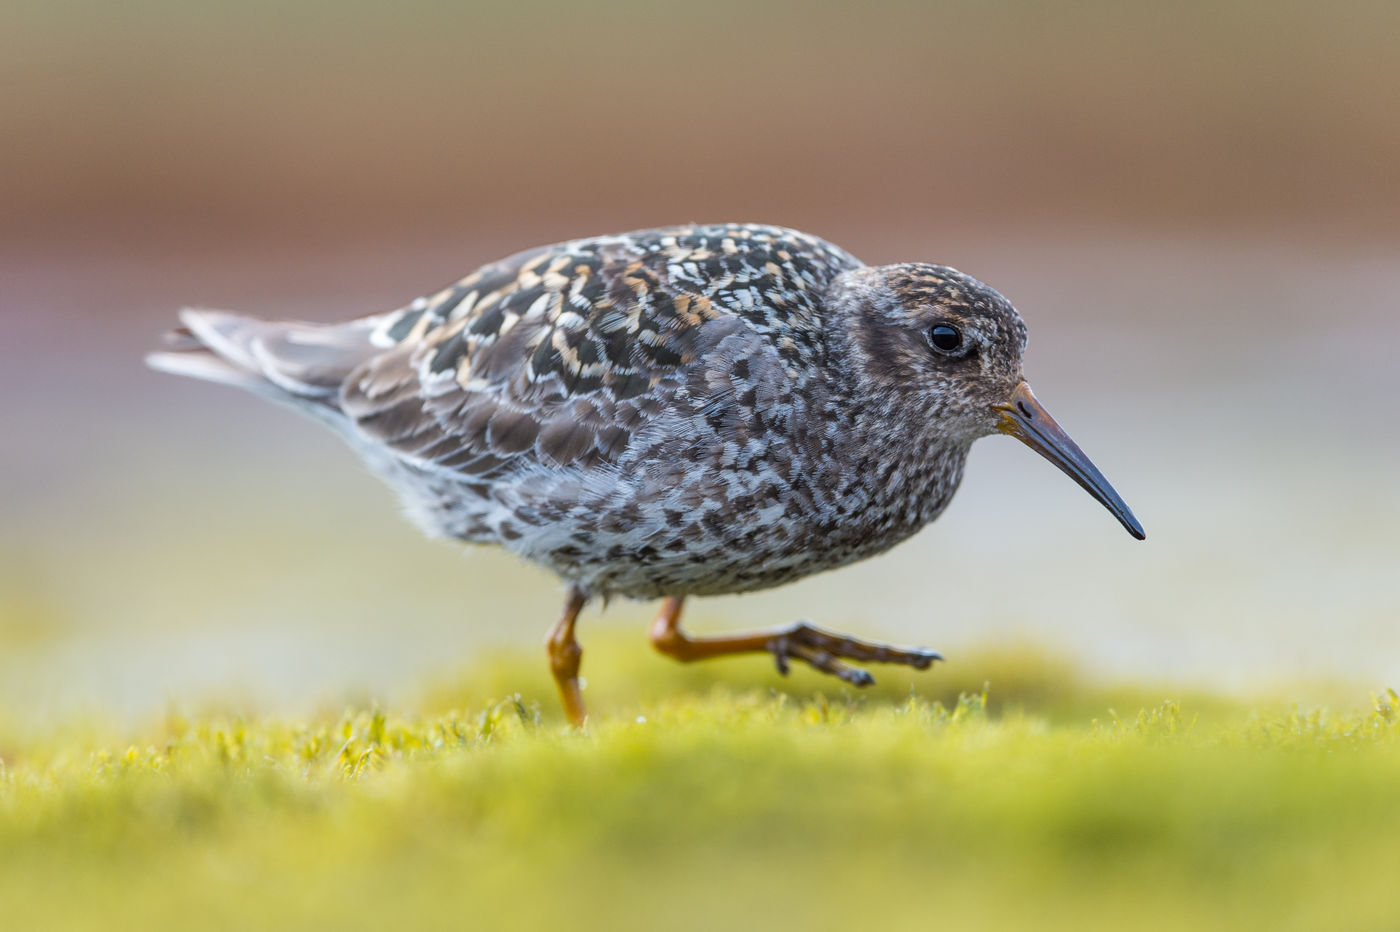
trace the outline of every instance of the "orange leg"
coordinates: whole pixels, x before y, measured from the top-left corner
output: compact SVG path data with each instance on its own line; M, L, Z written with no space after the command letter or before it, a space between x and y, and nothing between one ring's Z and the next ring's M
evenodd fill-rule
M564 710L571 724L577 728L582 727L587 717L586 708L582 697L578 678L582 649L575 637L574 629L577 617L586 602L586 597L577 589L570 589L562 615L550 631L547 642L547 648L551 669L557 685Z
M688 662L732 654L765 652L773 654L780 672L787 674L790 660L796 659L856 686L868 686L875 681L869 672L847 665L842 659L907 665L917 669L925 669L941 657L940 653L920 648L901 648L880 643L864 641L822 630L805 622L798 622L786 628L718 637L691 638L680 629L682 597L670 597L665 600L651 628L651 642L657 650L679 661Z

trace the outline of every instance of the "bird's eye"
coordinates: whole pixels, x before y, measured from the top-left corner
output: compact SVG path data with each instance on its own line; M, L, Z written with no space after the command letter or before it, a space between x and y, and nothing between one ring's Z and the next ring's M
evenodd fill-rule
M945 323L933 325L928 332L928 339L933 348L944 354L956 354L963 348L963 337L960 331L955 327Z

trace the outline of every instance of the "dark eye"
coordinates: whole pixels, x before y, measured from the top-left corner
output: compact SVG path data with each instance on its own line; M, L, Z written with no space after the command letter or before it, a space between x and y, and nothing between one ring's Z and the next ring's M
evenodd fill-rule
M956 353L963 347L963 336L957 328L948 324L935 324L928 332L928 338L932 346L937 350L943 353L952 354Z

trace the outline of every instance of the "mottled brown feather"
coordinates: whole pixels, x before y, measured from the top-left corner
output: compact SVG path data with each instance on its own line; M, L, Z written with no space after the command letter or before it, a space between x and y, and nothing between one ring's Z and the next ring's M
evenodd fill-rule
M382 318L375 335L386 350L346 378L339 404L360 430L406 457L458 468L482 452L505 459L533 452L550 466L616 461L648 415L664 408L664 395L681 384L678 374L728 329L709 326L720 319L742 318L756 331L782 335L779 354L799 372L797 355L820 347L812 290L841 270L856 267L856 260L817 238L804 238L801 251L792 252L793 231L744 225L649 231L647 237L601 237L532 250L487 266L432 296ZM740 437L760 428L750 419L731 425Z

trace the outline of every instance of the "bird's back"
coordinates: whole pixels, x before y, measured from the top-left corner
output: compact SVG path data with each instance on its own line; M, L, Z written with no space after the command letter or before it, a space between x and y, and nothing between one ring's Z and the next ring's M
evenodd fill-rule
M653 229L571 241L528 250L485 266L440 291L397 310L336 324L260 320L223 311L185 310L184 327L167 335L163 349L147 358L155 368L237 385L288 401L341 409L379 437L412 449L411 437L375 424L388 418L379 401L394 388L416 388L425 397L438 396L454 384L467 393L494 392L530 407L597 394L621 401L644 394L668 371L694 360L687 353L705 323L732 316L766 337L793 369L809 363L820 340L820 293L835 275L860 263L826 241L792 230L747 223Z
M851 256L820 240L794 231L746 224L653 230L580 240L528 251L486 266L434 295L378 319L370 339L382 352L349 375L341 391L340 405L362 431L405 455L480 475L495 472L498 460L524 455L551 467L616 461L643 416L668 400L665 387L694 367L721 334L738 327L756 334L781 363L797 373L812 365L822 343L820 305L823 289L837 273L859 265Z

